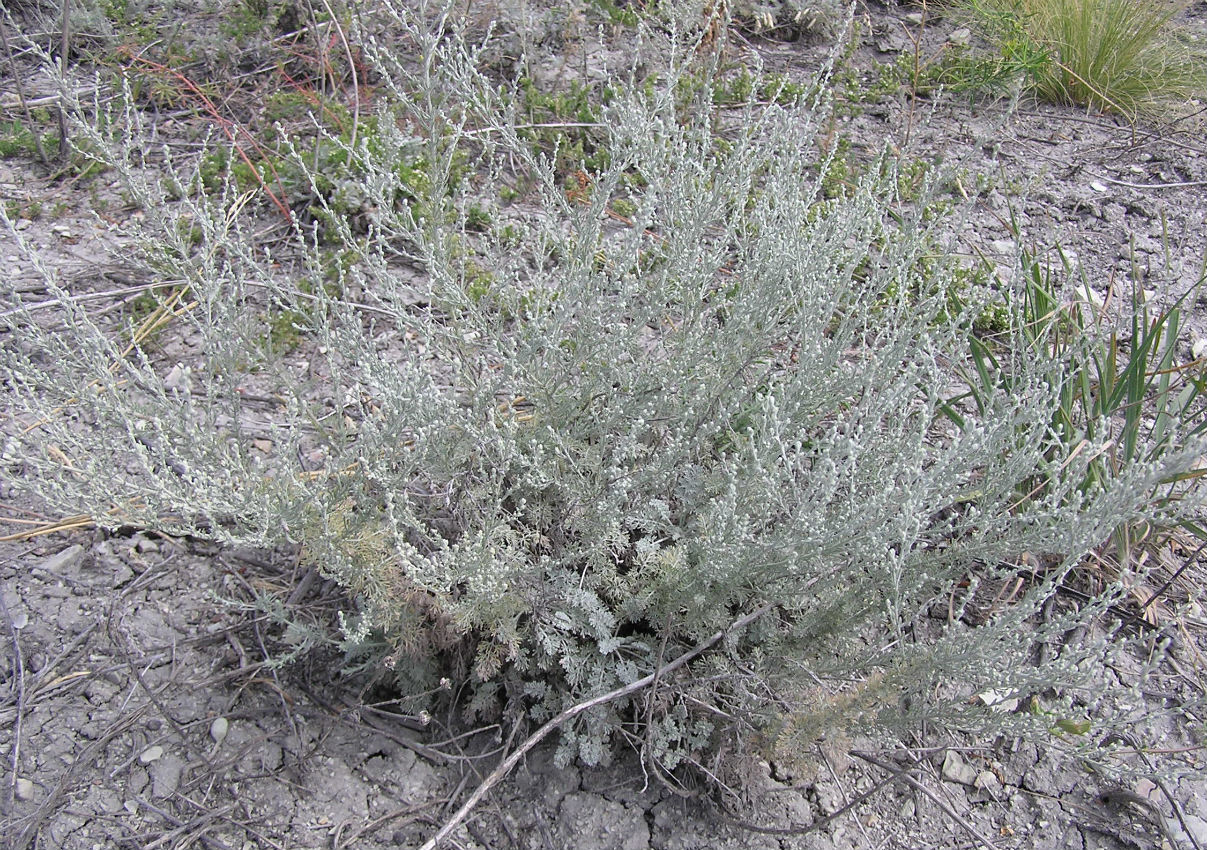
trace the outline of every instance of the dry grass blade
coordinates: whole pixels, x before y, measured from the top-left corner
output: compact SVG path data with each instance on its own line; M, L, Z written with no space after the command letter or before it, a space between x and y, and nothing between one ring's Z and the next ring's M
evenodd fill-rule
M60 74L63 79L68 79L68 66L70 55L70 22L69 13L71 5L70 0L61 0L60 63ZM59 136L59 159L66 162L70 148L67 111L61 102L57 108L60 137Z
M14 524L29 524L34 526L24 531L0 535L0 542L8 542L32 539L37 537L91 527L95 525L94 517L80 514L53 521L32 521L8 518L3 521Z
M7 807L11 811L16 795L16 788L19 777L20 759L26 694L24 661L17 628L12 618L3 594L0 594L0 611L8 627L13 651L13 671L11 680L14 684L15 694L15 718L12 730L12 737L10 757L10 772L7 793Z

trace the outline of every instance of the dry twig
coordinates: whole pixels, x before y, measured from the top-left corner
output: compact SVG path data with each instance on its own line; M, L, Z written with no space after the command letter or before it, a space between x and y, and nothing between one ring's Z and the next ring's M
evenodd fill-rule
M925 795L941 809L950 819L964 830L977 842L989 850L996 850L996 845L952 809L931 790L919 781L907 771L895 765L890 764L868 753L852 750L851 754L878 767L891 773L896 778L900 779Z
M16 788L20 766L20 753L23 729L23 717L25 709L25 678L24 665L17 628L11 616L2 593L0 593L0 612L8 625L13 651L13 680L15 684L15 709L16 713L10 757L11 768L8 785L7 804L10 811L15 800Z

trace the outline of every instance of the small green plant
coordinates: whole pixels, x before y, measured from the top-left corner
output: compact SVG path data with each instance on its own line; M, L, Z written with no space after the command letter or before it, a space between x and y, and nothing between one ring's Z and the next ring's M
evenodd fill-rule
M635 9L620 5L614 0L589 0L591 6L604 15L611 23L621 26L632 28L637 27L640 21L640 13Z
M0 157L5 159L18 157L31 158L39 155L39 140L44 150L51 150L57 147L58 141L56 134L43 133L18 119L14 118L0 123ZM35 132L40 135L35 138Z
M1189 100L1202 97L1207 88L1207 54L1193 46L1173 22L1184 6L1171 0L975 0L964 9L997 50L997 56L968 58L951 66L946 77L956 85L999 85L1018 78L1039 96L1053 102L1087 106L1094 109L1114 112L1131 119L1168 113L1169 108L1181 108Z
M517 96L527 116L528 124L522 131L534 146L547 153L556 153L555 166L562 174L567 175L579 170L595 170L606 166L608 155L606 147L600 144L599 125L600 121L599 108L601 103L606 103L613 93L609 88L600 93L581 83L572 82L567 89L554 91L543 90L528 76L519 81Z
M305 320L305 316L301 312L294 310L284 310L273 315L268 322L268 326L266 342L268 350L277 355L291 353L301 344L303 337L302 324Z
M5 211L10 219L25 219L31 221L37 221L42 215L44 210L42 201L32 200L24 202L16 200L5 201ZM52 217L57 217L56 213L52 211Z

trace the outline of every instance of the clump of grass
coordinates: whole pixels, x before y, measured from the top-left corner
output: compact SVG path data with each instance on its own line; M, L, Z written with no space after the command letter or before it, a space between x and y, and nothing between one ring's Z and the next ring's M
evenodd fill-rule
M1195 50L1174 21L1185 5L1173 0L974 0L966 9L1000 54L1000 61L991 62L989 79L1022 75L1024 84L1045 100L1116 113L1132 119L1165 113L1169 107L1201 96L1207 88L1207 68L1202 51Z

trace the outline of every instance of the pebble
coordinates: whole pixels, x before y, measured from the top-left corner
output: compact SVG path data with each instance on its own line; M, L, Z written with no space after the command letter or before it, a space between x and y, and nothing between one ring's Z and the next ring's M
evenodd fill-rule
M1104 298L1087 284L1084 284L1077 289L1076 294L1082 298L1087 303L1093 307L1100 308L1104 306L1105 302Z
M1207 846L1207 820L1192 814L1184 814L1185 825L1189 832L1189 835L1193 837L1197 846Z
M74 544L50 556L43 561L41 568L48 572L55 573L74 566L82 556L84 551L82 545Z
M978 776L976 769L966 762L960 754L953 750L948 750L941 770L942 778L948 781L968 786L974 786Z
M1094 181L1090 183L1090 188L1097 192L1101 192L1100 193L1108 191L1108 187L1103 183L1099 181Z
M164 387L169 390L179 391L188 393L191 389L191 369L178 362L168 373L163 381Z
M15 796L18 801L29 801L33 799L35 787L33 782L26 778L18 778L15 784Z
M1194 341L1191 351L1193 359L1197 360L1207 355L1207 338L1201 338Z
M229 722L225 717L219 716L210 724L209 734L216 744L220 745L228 734L229 726Z
M972 786L980 792L982 798L992 799L997 793L1001 791L1001 783L995 774L989 770L982 770L976 776Z
M1011 691L1002 689L991 689L976 695L976 699L982 705L995 711L1007 713L1015 711L1020 703L1016 697L1010 697Z
M29 621L28 614L24 609L18 609L16 610L10 610L10 621L14 630L22 630L27 626Z
M155 798L166 798L174 794L179 786L185 764L179 757L170 755L154 763L149 769L151 782L151 795Z
M139 761L144 764L148 764L157 760L163 756L164 750L162 746L157 745L153 745L142 752L139 757Z

